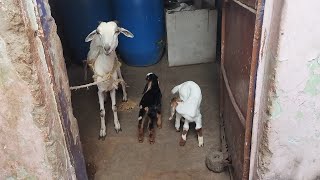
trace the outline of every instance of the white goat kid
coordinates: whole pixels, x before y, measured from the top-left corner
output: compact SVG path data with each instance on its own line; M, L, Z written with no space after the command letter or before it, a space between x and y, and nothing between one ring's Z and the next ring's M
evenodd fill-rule
M187 81L177 86L172 89L172 94L179 92L179 97L174 97L171 101L171 115L169 120L172 120L175 113L176 113L175 127L178 133L180 130L180 122L182 117L184 117L184 122L182 135L180 141L180 146L184 146L186 142L187 137L187 133L189 129L189 123L195 122L196 126L195 128L197 132L198 136L198 146L201 147L204 145L202 130L202 117L200 111L200 107L202 99L201 89L195 82L191 81Z
M93 71L94 73L93 77L95 82L101 82L97 84L98 88L98 94L100 107L101 127L99 137L104 139L106 135L105 114L105 109L104 104L106 92L110 92L110 95L112 103L112 107L114 118L114 126L117 133L121 130L120 124L118 119L116 103L116 91L118 87L118 83L120 83L122 87L123 95L123 101L127 101L127 96L125 83L122 76L120 68L121 64L118 60L115 50L118 45L118 35L121 33L128 37L133 38L133 34L127 30L118 26L116 22L111 21L109 22L101 22L97 28L97 29L93 31L86 37L85 42L90 42L90 49L87 58L87 62Z

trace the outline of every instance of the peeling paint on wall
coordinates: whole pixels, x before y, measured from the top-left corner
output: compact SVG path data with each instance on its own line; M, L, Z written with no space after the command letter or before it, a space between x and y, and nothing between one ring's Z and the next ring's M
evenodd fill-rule
M320 57L317 57L317 58L313 60L308 64L309 74L309 78L304 89L304 91L310 95L315 96L319 94L320 92Z
M281 106L278 99L275 99L273 102L273 107L270 109L272 109L271 112L271 117L275 118L279 117L280 113L281 115L282 109L281 111Z
M303 120L304 116L303 112L301 111L299 111L297 112L295 118L296 116L296 120Z
M253 121L259 121L260 126L257 125L259 134L257 137L258 148L256 152L256 156L252 156L256 165L256 175L253 179L268 179L312 180L319 179L320 175L320 115L320 40L320 24L314 23L315 19L320 16L320 2L316 0L312 0L307 3L299 0L285 0L281 1L272 0L266 1L265 18L265 27L267 46L262 50L266 56L260 58L260 62L264 65L258 73L261 77L265 74L269 74L268 78L262 78L262 81L257 83L261 102L255 105L260 108ZM278 37L271 34L275 32L278 33ZM271 58L270 54L276 54L274 58ZM278 23L279 31L275 30ZM268 88L266 93L264 88Z

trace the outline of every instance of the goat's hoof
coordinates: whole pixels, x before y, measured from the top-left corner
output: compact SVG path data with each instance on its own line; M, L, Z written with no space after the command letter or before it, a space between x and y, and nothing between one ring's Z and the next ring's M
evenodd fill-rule
M181 139L179 143L180 146L185 146L186 142L185 140Z
M102 129L100 130L100 134L99 134L99 140L102 139L104 140L106 136L106 130L105 129ZM104 139L103 138L104 138Z
M149 139L149 143L152 144L156 143L155 142L155 137L153 136L152 135Z
M141 137L140 134L138 138L139 143L143 143L144 139L142 135Z
M106 137L107 136L100 136L99 134L98 140L100 140L104 141Z
M143 128L142 130L139 126L138 129L138 139L139 143L142 143L144 140L144 135Z
M149 134L149 142L150 144L154 144L155 142L155 137L154 132L153 132Z
M119 123L117 123L114 127L116 133L120 133L118 132L122 131L121 127Z
M204 147L204 143L200 144L197 146L201 147Z
M180 132L180 129L176 129L176 132Z

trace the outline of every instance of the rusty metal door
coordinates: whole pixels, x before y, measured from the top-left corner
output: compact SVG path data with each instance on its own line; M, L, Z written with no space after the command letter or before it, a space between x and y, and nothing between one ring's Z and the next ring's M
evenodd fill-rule
M255 84L257 65L259 54L261 30L263 15L264 0L223 0L222 15L221 36L221 91L220 114L225 126L226 139L228 146L228 150L231 156L235 179L248 179L250 160L251 134L254 98Z

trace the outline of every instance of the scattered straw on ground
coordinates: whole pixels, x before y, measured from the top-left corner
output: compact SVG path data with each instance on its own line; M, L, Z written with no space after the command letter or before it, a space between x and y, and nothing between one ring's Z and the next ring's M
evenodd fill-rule
M128 100L127 102L123 102L119 105L118 110L119 111L126 111L130 112L131 111L136 107L137 107L137 103L129 99Z

